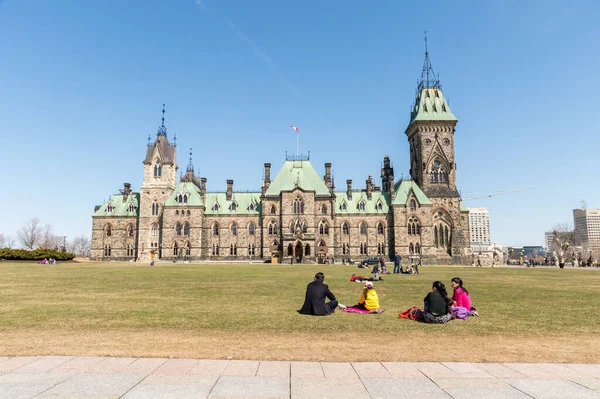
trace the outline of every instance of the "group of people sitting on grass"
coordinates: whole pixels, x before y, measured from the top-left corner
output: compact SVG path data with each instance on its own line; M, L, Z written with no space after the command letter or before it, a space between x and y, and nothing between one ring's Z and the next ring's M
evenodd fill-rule
M57 263L59 262L52 258L46 259L48 258L45 258L39 263L44 264L59 264Z
M444 284L439 281L435 281L432 286L432 290L424 299L423 309L414 306L399 314L399 317L426 323L433 323L442 324L456 318L465 319L469 316L478 316L477 310L472 305L469 293L463 286L463 280L455 276L451 281L451 285L454 290L453 297L449 298ZM373 283L361 276L353 275L351 281L363 281L364 285L358 303L352 306L346 306L338 302L333 294L329 289L328 285L324 283L324 274L320 272L314 276L314 281L308 284L303 306L298 312L302 314L313 315L331 315L338 307L345 312L379 314L383 312L380 306L379 299ZM329 302L324 301L329 298Z

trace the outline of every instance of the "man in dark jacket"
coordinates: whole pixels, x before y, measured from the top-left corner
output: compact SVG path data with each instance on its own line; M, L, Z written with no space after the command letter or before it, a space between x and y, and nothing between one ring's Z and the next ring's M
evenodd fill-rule
M323 283L324 279L324 274L320 272L315 275L314 281L308 284L306 291L305 301L302 307L298 312L302 314L315 315L330 315L334 311L338 304L338 302L333 294L329 289L327 285ZM325 298L328 298L331 302L325 303Z

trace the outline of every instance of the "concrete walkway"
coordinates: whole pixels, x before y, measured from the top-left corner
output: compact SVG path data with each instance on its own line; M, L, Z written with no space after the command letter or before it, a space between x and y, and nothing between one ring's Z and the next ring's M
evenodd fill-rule
M369 362L361 363L324 363L146 358L119 358L49 356L0 358L0 398L12 399L45 398L122 398L126 399L153 398L355 398L595 398L600 399L600 365L558 364L392 363Z

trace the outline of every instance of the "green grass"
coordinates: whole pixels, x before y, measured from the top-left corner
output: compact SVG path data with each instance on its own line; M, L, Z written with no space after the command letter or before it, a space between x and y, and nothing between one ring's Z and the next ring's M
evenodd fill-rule
M382 334L387 337L402 337L406 334L431 334L439 338L486 336L521 338L563 336L594 336L600 333L600 324L596 320L600 302L600 272L596 270L501 268L422 267L420 275L388 275L375 284L384 313L380 315L345 314L339 311L329 317L313 317L300 315L295 311L302 306L306 285L318 270L325 273L325 281L341 303L349 305L356 303L360 295L361 284L348 282L352 273L370 275L368 270L338 265L301 266L259 264L245 265L162 265L152 268L146 265L99 263L65 263L58 265L0 262L0 331L69 331L96 332L122 330L158 331L191 330L209 335L252 333L267 337L297 333L305 336L324 335ZM453 321L442 327L422 324L397 318L398 313L413 305L422 306L424 296L430 291L433 280L440 280L449 287L450 279L457 276L462 279L482 317Z

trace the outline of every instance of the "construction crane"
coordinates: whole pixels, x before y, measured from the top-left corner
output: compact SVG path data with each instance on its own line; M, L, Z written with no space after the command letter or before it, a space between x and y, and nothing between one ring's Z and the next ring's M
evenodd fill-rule
M464 201L462 202L466 201L484 198L508 194L525 191L532 190L536 189L534 188L536 187L526 187L528 188L523 188L512 190L505 191L483 195L465 198L461 200Z

